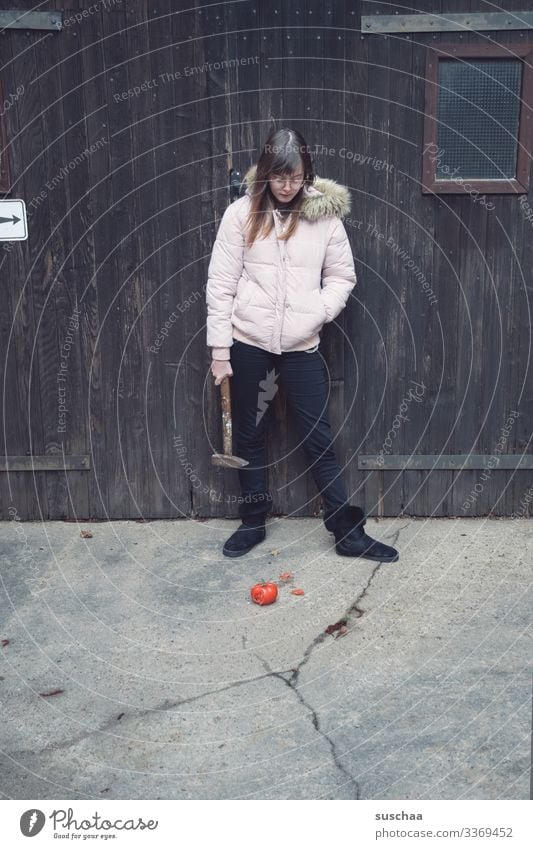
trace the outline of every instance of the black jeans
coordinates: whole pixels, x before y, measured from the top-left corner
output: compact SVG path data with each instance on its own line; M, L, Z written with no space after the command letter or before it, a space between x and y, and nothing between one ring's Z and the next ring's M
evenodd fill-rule
M266 517L271 507L272 497L267 487L266 436L278 385L282 386L289 408L294 416L298 434L317 487L325 502L325 518L348 501L333 447L327 409L328 391L325 367L320 352L293 351L273 354L258 347L234 340L230 350L230 358L233 375L231 379L234 428L234 451L237 456L249 461L249 465L238 470L241 493L239 501L239 517L248 521Z

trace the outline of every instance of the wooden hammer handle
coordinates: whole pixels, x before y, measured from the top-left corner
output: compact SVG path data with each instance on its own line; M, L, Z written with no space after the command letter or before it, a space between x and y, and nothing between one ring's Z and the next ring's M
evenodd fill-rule
M226 375L222 380L220 384L221 399L222 417L223 443L223 451L225 455L232 455L232 427L231 404L229 377Z

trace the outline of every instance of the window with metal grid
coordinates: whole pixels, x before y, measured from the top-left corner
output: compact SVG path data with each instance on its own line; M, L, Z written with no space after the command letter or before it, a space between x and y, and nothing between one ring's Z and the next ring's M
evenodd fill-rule
M440 61L438 79L439 84L438 103L437 144L442 154L436 162L436 179L453 179L459 177L474 179L510 179L516 177L518 131L520 112L520 98L522 78L522 63L520 59L487 59L465 60L446 59Z
M442 43L437 47L427 47L424 131L424 142L422 156L422 193L466 194L475 200L482 194L526 193L529 189L533 144L533 44L510 42L503 44L483 41L483 43L463 44Z

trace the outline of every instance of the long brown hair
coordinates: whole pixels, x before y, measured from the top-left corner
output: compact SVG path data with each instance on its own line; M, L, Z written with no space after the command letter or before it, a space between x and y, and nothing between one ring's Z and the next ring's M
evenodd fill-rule
M295 172L299 167L304 170L304 180L300 189L288 207L291 211L290 222L286 232L279 238L286 240L293 234L298 224L298 211L305 197L303 191L305 185L311 185L315 177L307 143L298 131L286 128L270 131L257 163L254 183L250 192L251 206L246 225L247 234L246 239L247 246L251 246L257 237L266 238L274 226L272 211L275 207L276 201L270 189L269 180L272 174L287 175Z

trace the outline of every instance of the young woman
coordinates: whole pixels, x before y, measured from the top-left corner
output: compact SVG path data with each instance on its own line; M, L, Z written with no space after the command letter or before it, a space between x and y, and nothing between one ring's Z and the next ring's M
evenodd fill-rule
M208 270L207 301L207 345L213 349L211 371L218 386L225 376L231 377L234 420L234 452L250 464L238 470L241 493L239 501L240 526L224 544L223 553L231 558L245 554L266 537L265 521L273 499L267 487L265 442L278 376L295 423L316 484L325 502L324 524L335 536L337 554L385 562L398 561L398 550L372 539L364 532L365 516L361 508L349 504L334 452L327 410L328 388L323 360L319 348L321 328L340 314L357 282L349 240L341 219L351 209L348 189L332 180L315 177L308 146L296 130L282 129L270 133L256 166L252 166L245 175L246 193L227 208L219 226Z

